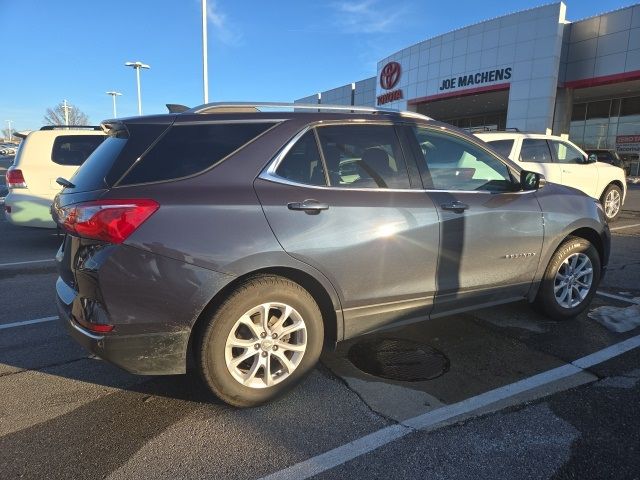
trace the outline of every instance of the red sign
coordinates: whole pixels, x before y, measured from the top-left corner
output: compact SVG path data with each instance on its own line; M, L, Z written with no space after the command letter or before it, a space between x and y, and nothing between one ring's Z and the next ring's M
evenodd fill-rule
M377 105L380 105L399 100L403 99L403 91L400 89L398 89L393 91L382 94L377 97Z
M622 135L616 137L616 143L620 144L633 143L640 143L640 135Z
M401 65L397 62L389 62L382 68L379 81L382 88L386 90L390 90L394 88L398 82L400 78L401 72Z

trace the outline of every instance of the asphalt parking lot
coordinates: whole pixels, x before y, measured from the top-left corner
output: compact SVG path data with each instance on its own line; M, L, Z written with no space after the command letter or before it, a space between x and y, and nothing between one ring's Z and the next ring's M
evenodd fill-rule
M335 352L326 352L316 370L292 393L271 405L249 410L236 410L214 399L193 377L143 377L131 375L90 356L74 343L57 322L54 301L55 270L52 260L60 241L54 231L17 228L0 219L0 464L1 478L249 478L408 478L640 478L640 281L640 187L631 187L627 210L613 226L612 258L608 273L588 313L568 322L555 322L539 315L523 303L482 310L397 329L339 345ZM418 342L428 354L422 365L430 374L421 379L409 367L391 372L403 380L384 378L358 369L360 344L381 340Z

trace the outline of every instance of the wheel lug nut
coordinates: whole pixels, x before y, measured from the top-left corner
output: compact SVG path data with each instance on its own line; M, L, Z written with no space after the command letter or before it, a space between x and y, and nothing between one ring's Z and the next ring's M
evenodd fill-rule
M257 342L254 346L254 347L256 350L260 349L260 344L258 343Z
M262 332L260 335L261 338L265 338L266 336L266 332Z
M276 345L275 345L272 347L273 351L277 351L278 350L278 346Z
M267 352L262 352L262 357L266 357L267 356Z
M275 339L277 338L277 334L275 332L273 335L272 333L272 338Z

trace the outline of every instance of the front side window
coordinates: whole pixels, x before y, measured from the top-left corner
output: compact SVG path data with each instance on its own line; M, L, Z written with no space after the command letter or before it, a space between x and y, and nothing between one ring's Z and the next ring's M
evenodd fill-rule
M544 139L523 139L519 160L523 162L545 163L549 163L553 162L547 141Z
M106 139L106 135L65 135L56 137L52 149L52 161L57 164L68 166L78 166L82 165L92 152Z
M415 134L420 145L426 165L430 175L433 188L437 190L475 191L481 190L501 192L513 190L513 184L507 166L495 157L479 147L459 137L434 131L426 128L414 127Z
M280 177L298 183L319 186L326 186L326 182L324 170L313 131L309 131L303 135L289 151L277 167L275 174Z
M176 179L196 174L208 169L261 134L273 125L272 123L220 123L218 124L183 125L173 126L141 160L132 169L120 183L124 185Z
M394 127L390 125L341 125L320 127L317 130L326 164L330 185L334 187L361 188L376 188L409 189L410 185L407 169Z
M583 154L574 147L566 143L558 141L553 140L550 141L551 147L556 158L559 163L584 163L584 158Z

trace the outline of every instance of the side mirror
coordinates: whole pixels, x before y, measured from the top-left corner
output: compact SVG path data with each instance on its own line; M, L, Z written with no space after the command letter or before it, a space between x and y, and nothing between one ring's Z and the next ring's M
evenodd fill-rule
M597 162L597 155L592 153L593 154L588 155L587 160L585 163L593 163Z
M546 183L545 177L542 174L535 172L523 170L520 175L520 185L523 191L527 191L536 190L543 187Z

